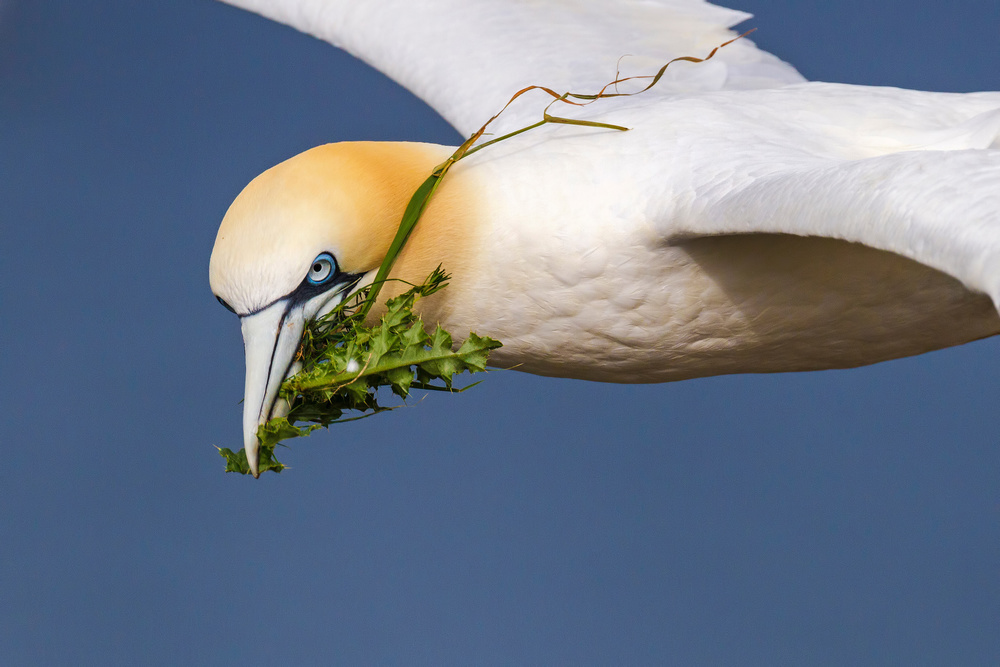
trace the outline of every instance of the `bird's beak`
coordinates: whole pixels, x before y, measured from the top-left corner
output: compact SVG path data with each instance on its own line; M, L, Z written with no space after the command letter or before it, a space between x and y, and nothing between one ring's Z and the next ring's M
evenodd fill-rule
M287 409L285 405L275 405L279 389L284 379L294 373L294 358L300 343L305 321L302 305L282 299L262 310L241 318L246 360L245 396L243 414L244 447L250 469L255 477L259 477L259 442L257 436L258 426Z

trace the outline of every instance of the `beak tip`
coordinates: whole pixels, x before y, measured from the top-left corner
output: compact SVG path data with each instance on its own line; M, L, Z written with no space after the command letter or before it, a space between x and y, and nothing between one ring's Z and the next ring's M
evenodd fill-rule
M244 448L247 456L247 460L250 471L254 478L259 478L260 474L259 469L259 453L257 444L255 441L252 446L248 445Z

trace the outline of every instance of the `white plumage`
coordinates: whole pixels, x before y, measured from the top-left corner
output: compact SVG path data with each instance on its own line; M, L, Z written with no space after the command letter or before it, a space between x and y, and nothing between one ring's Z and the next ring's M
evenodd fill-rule
M630 132L549 126L490 147L456 166L401 260L399 272L412 279L440 260L456 279L427 312L455 332L474 330L504 341L493 361L538 373L623 382L660 381L723 373L850 367L957 344L1000 332L995 306L1000 299L1000 93L947 94L805 82L795 70L741 39L704 64L676 63L656 88L635 97L608 99L583 108L559 107L558 114L630 126ZM727 29L747 15L693 0L601 2L523 0L360 3L318 0L241 0L233 2L343 46L420 95L465 135L475 130L519 88L539 83L561 91L594 93L616 75L649 74L675 56L701 56L735 35ZM227 213L212 260L212 289L242 316L248 343L246 449L255 463L255 425L272 414L273 395L288 370L301 322L335 303L339 290L294 296L315 257L327 251L354 276L374 271L398 220L397 203L380 208L371 200L402 200L448 149L401 145L376 159L351 157L354 147L328 148L297 157L256 180ZM546 100L528 94L499 119L497 134L538 120ZM386 193L353 182L379 172L408 175ZM284 343L274 324L291 332Z

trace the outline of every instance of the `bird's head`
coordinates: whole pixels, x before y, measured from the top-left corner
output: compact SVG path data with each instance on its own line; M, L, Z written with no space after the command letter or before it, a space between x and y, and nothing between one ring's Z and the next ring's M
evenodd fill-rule
M246 377L243 413L244 445L251 471L258 475L258 425L288 409L276 400L282 380L298 370L294 360L306 322L329 312L357 285L373 278L394 236L409 197L442 159L442 147L419 144L379 143L335 143L311 149L272 168L255 178L230 205L219 230L210 262L210 287L221 303L240 317L246 357Z

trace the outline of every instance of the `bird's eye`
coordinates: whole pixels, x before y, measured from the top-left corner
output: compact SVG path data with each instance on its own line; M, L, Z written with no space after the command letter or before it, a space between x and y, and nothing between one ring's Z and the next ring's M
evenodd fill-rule
M312 284L321 284L327 282L336 272L336 263L333 257L328 253L321 253L313 262L307 275L308 282Z

